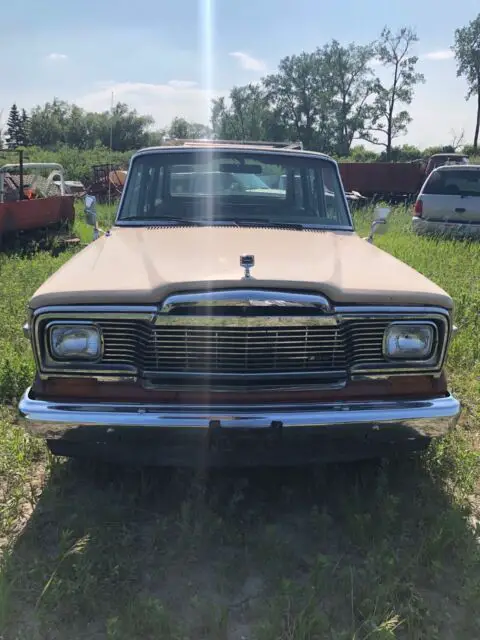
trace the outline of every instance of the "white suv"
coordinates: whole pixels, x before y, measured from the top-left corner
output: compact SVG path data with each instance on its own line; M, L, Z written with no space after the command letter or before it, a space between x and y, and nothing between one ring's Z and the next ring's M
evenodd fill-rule
M433 170L423 184L414 206L414 213L412 223L414 232L420 234L429 233L463 235L476 235L480 237L480 165L457 165L443 165Z

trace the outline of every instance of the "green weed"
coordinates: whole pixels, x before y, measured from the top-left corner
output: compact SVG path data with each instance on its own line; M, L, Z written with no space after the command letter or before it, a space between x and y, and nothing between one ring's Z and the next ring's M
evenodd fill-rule
M49 457L43 444L27 435L16 423L15 408L9 408L33 379L33 359L22 331L27 301L36 288L74 253L31 250L0 255L0 397L4 404L0 417L0 637L6 640L47 639L173 639L338 640L480 638L479 468L478 449L480 402L479 310L480 306L480 243L415 237L410 230L410 212L399 206L392 211L388 233L375 239L376 244L426 275L453 296L458 333L451 346L448 362L448 380L465 407L459 427L421 457L392 459L381 464L331 465L315 469L193 473L116 467L68 462ZM359 234L366 236L372 216L372 209L355 213ZM87 243L93 230L85 224L80 203L75 232ZM107 228L114 220L114 208L99 207L100 226Z

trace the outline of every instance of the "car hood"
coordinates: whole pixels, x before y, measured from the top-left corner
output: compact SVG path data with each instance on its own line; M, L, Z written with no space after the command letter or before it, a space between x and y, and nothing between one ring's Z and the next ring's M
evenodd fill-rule
M237 227L116 227L86 247L66 263L37 290L29 303L32 308L55 304L156 304L172 292L234 287L255 287L310 291L324 294L337 304L434 305L451 308L452 301L449 295L425 277L387 253L370 244L351 231L297 230ZM251 279L243 279L244 272L239 263L241 254L253 254L255 261Z

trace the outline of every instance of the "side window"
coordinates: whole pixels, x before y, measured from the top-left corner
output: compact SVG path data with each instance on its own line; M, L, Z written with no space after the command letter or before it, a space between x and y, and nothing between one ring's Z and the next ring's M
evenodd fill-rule
M324 163L320 164L317 167L308 169L308 202L311 215L322 218L322 223L326 223L334 225L345 225L349 223L347 206L345 204L343 191L341 185L334 167Z
M160 165L152 165L151 162L145 162L141 159L137 160L132 168L120 218L127 217L146 217L154 215L155 207L163 203L163 186L164 168Z
M128 187L125 194L125 197L122 208L121 217L140 215L139 211L140 201L141 186L144 169L144 164L141 160L137 160L132 168L128 183Z
M341 214L345 212L345 204L343 198L343 194L336 174L332 166L327 166L322 168L322 175L324 187L326 210L326 217L338 221L347 216Z

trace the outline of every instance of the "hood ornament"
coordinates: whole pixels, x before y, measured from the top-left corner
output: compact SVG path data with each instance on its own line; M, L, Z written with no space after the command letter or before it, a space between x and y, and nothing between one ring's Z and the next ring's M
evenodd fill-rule
M244 268L245 270L244 278L248 279L252 277L250 271L250 270L255 264L255 259L253 255L241 255L240 258L240 266Z

